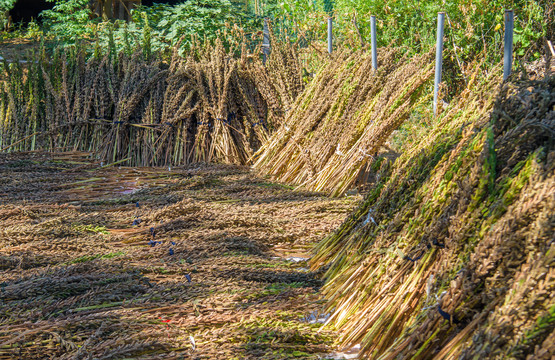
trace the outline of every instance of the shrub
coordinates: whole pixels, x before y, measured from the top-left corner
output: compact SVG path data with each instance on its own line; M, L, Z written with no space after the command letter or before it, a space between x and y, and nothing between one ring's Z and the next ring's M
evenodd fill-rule
M9 12L13 7L16 1L17 0L0 0L0 27L2 28L6 28L8 21Z
M51 10L45 10L40 15L43 19L43 23L46 29L53 35L63 41L72 41L78 37L92 37L96 30L96 24L98 19L93 19L92 11L89 6L89 0L47 0L51 2L55 2L55 7Z

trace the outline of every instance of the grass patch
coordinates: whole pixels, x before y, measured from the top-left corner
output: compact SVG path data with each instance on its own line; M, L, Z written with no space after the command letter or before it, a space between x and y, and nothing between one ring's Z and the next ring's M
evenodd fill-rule
M87 225L84 225L80 224L78 225L74 225L73 228L80 233L90 233L108 235L109 233L105 226L96 226L91 224Z
M69 264L73 264L82 263L95 260L96 259L109 259L121 256L125 254L125 252L121 251L120 252L116 252L102 255L103 254L87 255L83 256L75 259L67 263L69 266Z

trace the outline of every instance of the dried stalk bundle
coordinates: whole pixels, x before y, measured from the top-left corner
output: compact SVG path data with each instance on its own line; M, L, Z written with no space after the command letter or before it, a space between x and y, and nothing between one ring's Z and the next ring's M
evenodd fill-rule
M1 151L58 150L91 151L107 162L121 162L130 165L175 165L204 161L244 164L267 138L270 131L281 123L282 114L302 90L303 85L298 56L292 44L277 44L269 60L269 66L264 67L259 58L245 49L226 51L220 42L212 46L196 47L184 59L175 52L169 64L154 56L146 60L141 50L129 57L123 52L116 56L110 53L103 58L94 57L87 60L83 48L76 48L56 53L52 62L41 52L28 64L4 64L6 74L0 94L0 147ZM233 57L231 53L241 53L240 58Z
M477 85L478 66L467 89L449 106L426 136L413 149L407 149L393 165L381 169L380 180L359 209L332 235L318 245L312 264L314 268L329 264L325 291L332 315L328 321L343 332L342 345L349 346L361 343L363 357L374 359L432 359L523 358L527 357L550 359L554 354L555 309L552 295L555 290L555 171L555 78L549 77L544 80L520 80L500 87L501 77L499 67Z
M339 53L326 64L294 104L283 125L255 155L253 161L255 166L280 181L298 184L303 188L319 191L327 191L335 196L343 194L366 169L370 161L383 145L392 132L398 128L409 116L416 105L426 97L419 96L433 73L430 53L410 59L400 56L399 50L383 49L380 55L382 65L376 73L372 71L370 55L365 51Z

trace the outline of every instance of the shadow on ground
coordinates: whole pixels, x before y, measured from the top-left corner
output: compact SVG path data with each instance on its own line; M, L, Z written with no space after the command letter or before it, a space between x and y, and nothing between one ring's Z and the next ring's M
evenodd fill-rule
M0 353L0 359L22 358L33 359L140 358L273 359L292 358L315 359L330 351L334 335L328 331L317 332L321 324L306 322L306 315L322 308L318 292L321 282L317 275L308 271L302 257L313 243L336 228L359 198L329 199L319 194L294 192L290 188L253 176L246 168L218 165L200 165L175 169L129 168L100 168L82 153L47 154L35 152L24 154L0 154L0 163Z

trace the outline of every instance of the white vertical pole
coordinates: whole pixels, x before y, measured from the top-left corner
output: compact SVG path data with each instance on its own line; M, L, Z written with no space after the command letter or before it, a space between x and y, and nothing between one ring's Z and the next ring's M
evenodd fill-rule
M512 68L512 64L513 56L512 58L513 48L513 43L514 21L514 14L513 10L505 10L505 22L504 45L504 72L503 79L506 80L510 76Z
M263 33L262 51L263 53L263 64L265 64L270 53L270 40L268 18L264 18Z
M328 53L330 53L331 54L333 50L333 33L332 35L333 29L333 21L332 17L328 17Z
M377 46L376 25L376 16L372 15L370 19L371 27L371 41L372 61L372 66L374 70L377 70Z
M445 12L438 13L437 28L437 36L436 55L435 76L434 89L434 93L433 108L434 116L437 115L437 112L439 85L441 83L442 61L443 39L444 30Z

